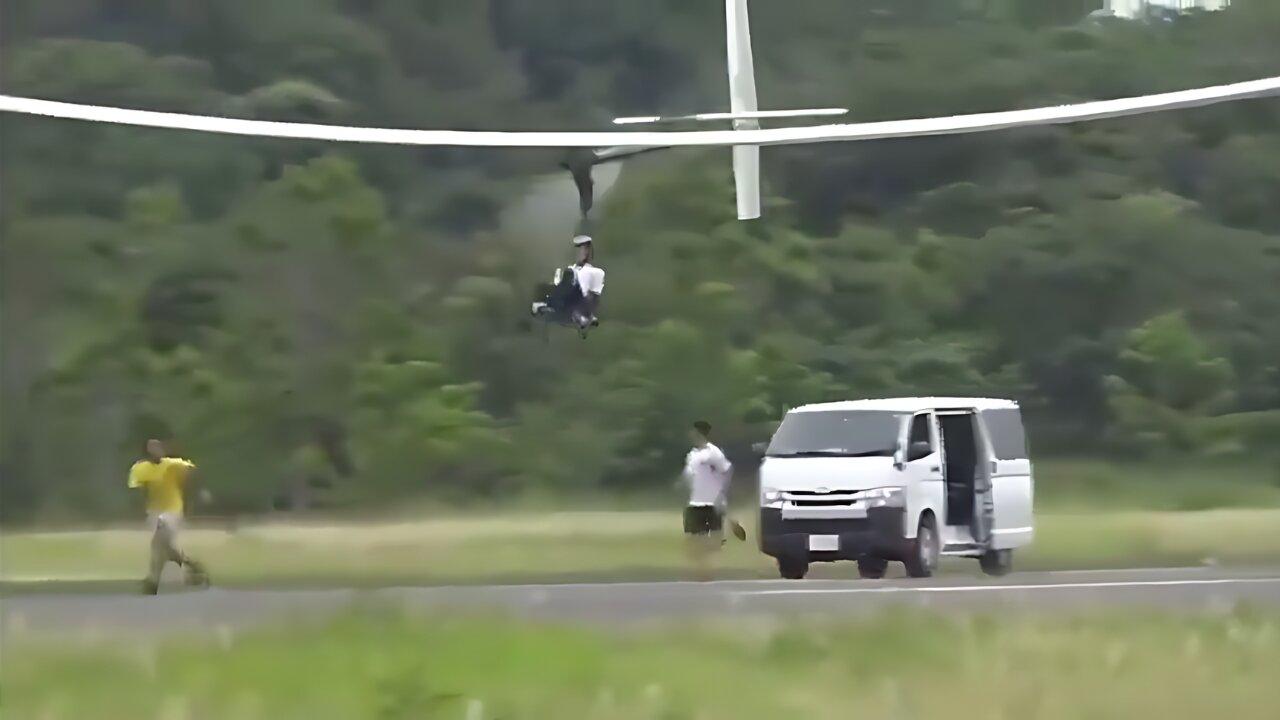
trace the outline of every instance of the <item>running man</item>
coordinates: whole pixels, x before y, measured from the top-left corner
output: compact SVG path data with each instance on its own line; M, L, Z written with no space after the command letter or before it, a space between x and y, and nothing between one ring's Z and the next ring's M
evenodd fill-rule
M692 426L690 435L693 447L686 456L684 478L689 490L689 499L685 509L683 522L690 559L696 575L701 579L710 579L710 555L723 544L723 527L728 490L732 479L732 466L721 450L710 441L711 425L704 421L696 421ZM745 538L745 530L735 521L730 520L734 533L740 540Z
M128 488L143 488L146 496L145 505L151 533L149 573L143 583L143 593L153 595L158 593L160 579L165 565L171 561L184 568L187 585L207 585L209 581L206 570L200 562L180 550L178 540L185 509L184 493L188 480L195 469L194 463L184 459L167 456L163 442L152 438L145 444L145 457L132 466L128 479ZM208 490L202 490L200 496L205 503L210 501Z

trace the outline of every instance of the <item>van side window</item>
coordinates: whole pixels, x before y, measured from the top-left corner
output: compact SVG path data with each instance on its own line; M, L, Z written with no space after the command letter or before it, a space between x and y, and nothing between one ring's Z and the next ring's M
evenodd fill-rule
M927 442L932 449L934 445L932 439L930 429L930 414L918 414L913 417L908 445L920 442Z
M1021 460L1029 457L1026 435L1019 410L1011 408L983 410L982 413L986 426L991 435L991 444L997 460Z

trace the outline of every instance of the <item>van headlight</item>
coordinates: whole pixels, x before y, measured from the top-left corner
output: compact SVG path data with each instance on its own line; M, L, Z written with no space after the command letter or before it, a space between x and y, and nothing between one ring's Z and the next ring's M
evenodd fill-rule
M783 501L783 493L779 490L771 488L761 488L761 506L766 507L778 507L782 505Z
M905 489L898 487L887 487L885 488L877 488L859 493L860 498L864 500L868 507L874 508L883 507L900 508L906 506L906 498Z

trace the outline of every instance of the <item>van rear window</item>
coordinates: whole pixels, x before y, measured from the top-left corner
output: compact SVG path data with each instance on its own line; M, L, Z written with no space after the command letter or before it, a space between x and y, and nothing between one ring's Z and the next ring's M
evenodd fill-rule
M888 411L820 411L791 413L786 416L774 435L765 454L770 457L838 456L892 456L897 448L901 424L902 414Z
M1019 410L1011 408L983 410L982 414L987 429L990 434L993 451L998 459L1006 460L1025 459L1029 457L1026 435Z

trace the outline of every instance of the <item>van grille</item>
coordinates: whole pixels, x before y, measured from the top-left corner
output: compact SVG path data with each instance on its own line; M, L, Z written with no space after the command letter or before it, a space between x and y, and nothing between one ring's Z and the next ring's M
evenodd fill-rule
M784 500L794 506L799 507L837 507L853 505L859 501L858 491L841 489L826 492L810 491L787 491L781 494Z
M760 532L762 536L803 535L844 535L864 533L873 530L875 526L870 518L842 519L784 519L777 515L770 515L762 518Z

